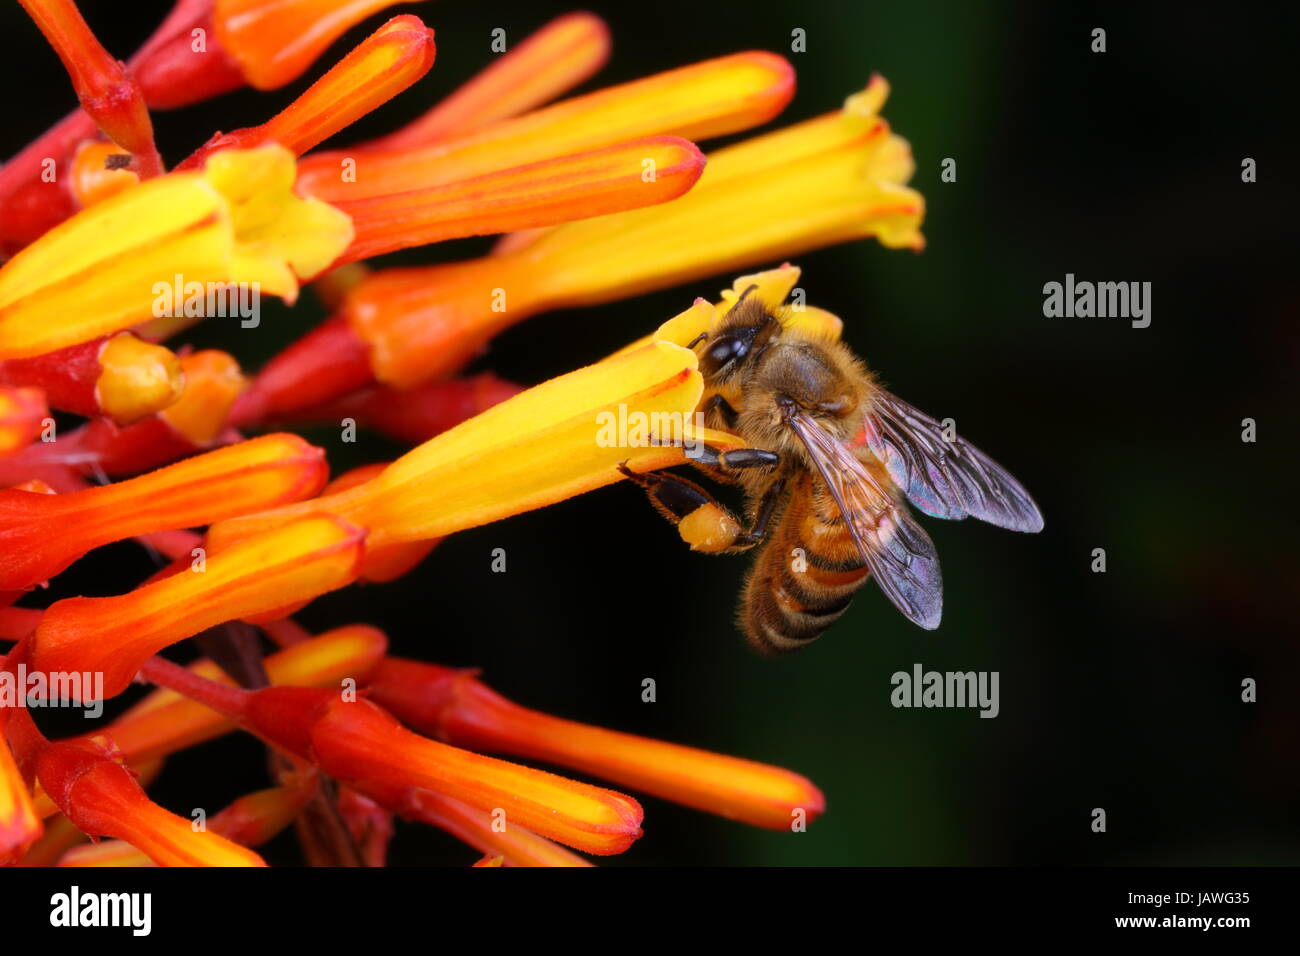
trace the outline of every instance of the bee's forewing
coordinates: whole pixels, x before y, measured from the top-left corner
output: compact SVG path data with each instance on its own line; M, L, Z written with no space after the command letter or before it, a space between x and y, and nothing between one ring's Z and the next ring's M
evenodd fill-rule
M1037 506L1020 483L992 459L959 437L947 440L939 423L881 388L876 395L864 425L867 449L884 465L891 478L918 509L936 518L961 519L969 515L1002 528L1025 532L1039 532L1045 523Z
M787 419L805 447L835 501L861 557L884 594L909 619L925 629L937 629L942 615L942 581L938 560L930 538L901 505L885 492L858 458L842 442L824 430L815 420L800 413Z

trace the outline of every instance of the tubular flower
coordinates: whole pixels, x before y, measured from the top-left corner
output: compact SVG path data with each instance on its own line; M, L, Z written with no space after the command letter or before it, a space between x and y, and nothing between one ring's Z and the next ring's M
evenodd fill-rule
M682 442L703 440L723 449L739 442L734 436L695 427L692 416L703 390L695 353L671 342L655 341L523 392L416 448L361 485L296 505L218 523L208 534L214 547L275 528L294 515L328 513L368 530L368 547L439 537L558 501L621 480L616 467L621 461L646 470L684 462ZM627 418L681 423L677 446L666 443L674 436L647 431L644 445L632 448L600 440L600 422L616 420L620 414Z
M156 530L189 527L316 494L326 481L324 452L291 434L265 436L194 457L132 480L58 496L18 490L0 492L0 589L28 588L58 573L87 551L111 541Z
M800 811L808 821L820 815L824 808L824 796L806 778L776 767L580 724L530 710L508 701L477 680L473 673L390 657L381 664L370 684L371 697L408 725L457 746L521 756L571 768L686 805L766 828L787 829Z
M337 154L328 153L303 161L299 185L308 193L330 202L445 184L506 168L520 166L655 135L709 138L752 126L770 119L785 106L793 92L793 73L787 61L769 54L747 53L705 62L566 101L456 138L440 140L424 147L364 147L357 152L355 183L339 179Z
M422 789L445 793L477 808L498 814L522 827L587 852L605 854L621 852L641 835L642 810L637 802L620 794L441 744L408 731L386 711L363 698L350 700L334 691L299 688L272 688L250 691L216 685L157 658L150 664L149 677L229 715L250 731L289 754L310 761L327 774L384 803L381 795Z
M76 215L0 267L0 359L29 357L95 339L149 317L162 306L168 312L184 306L190 285L206 290L207 284L246 283L291 302L296 299L299 278L309 278L326 268L351 241L353 232L349 218L326 204L293 196L294 158L280 146L245 151L227 150L211 156L202 172L169 174L128 189ZM172 276L183 291L176 295Z
M188 354L179 361L186 380L181 396L171 406L129 427L119 428L107 419L97 418L54 441L34 442L9 458L0 458L0 485L19 483L24 476L37 475L62 492L79 489L84 475L122 476L142 472L212 446L224 434L227 442L241 440L226 424L226 416L246 384L233 358L223 351L207 350Z
M888 247L922 249L923 197L904 185L914 170L908 143L892 133L879 113L889 90L884 80L876 77L864 91L848 98L843 110L713 152L698 185L678 202L509 237L494 256L439 266L384 271L360 282L347 296L341 312L357 342L345 350L355 364L367 363L348 380L367 374L402 388L458 370L498 332L542 310L600 303L729 269L871 235ZM506 308L493 307L504 294Z
M300 155L352 123L420 80L433 65L435 53L433 34L416 16L396 16L358 46L282 112L262 126L216 136L177 168L199 168L207 155L229 147L250 148L275 142Z
M53 744L42 747L36 763L39 779L66 816L84 833L119 837L161 865L216 866L265 866L260 856L211 831L194 831L191 821L172 814L148 799L126 768L104 756L70 744Z
M67 739L47 740L24 706L0 705L0 863L83 865L261 865L255 847L291 825L309 864L384 864L397 817L450 832L488 866L574 866L627 849L642 836L643 809L633 797L502 758L556 766L756 826L787 830L824 812L823 794L805 777L776 767L563 719L511 703L464 670L389 656L386 634L361 623L314 635L289 616L319 596L360 581L374 586L412 575L443 538L621 481L620 464L640 472L682 465L699 445L734 450L740 438L702 426L703 380L692 344L747 293L777 308L800 275L792 265L742 277L714 303L702 299L604 360L525 387L486 371L455 377L505 327L544 310L600 302L868 235L887 247L920 249L923 199L909 187L910 147L879 117L888 87L878 78L839 111L706 154L693 141L736 133L774 118L793 97L793 67L769 52L739 52L560 100L609 58L610 34L600 18L579 12L552 21L402 129L336 150L332 137L418 83L434 65L433 31L409 13L381 22L282 111L258 125L215 135L168 173L155 149L149 110L192 104L244 85L270 90L299 77L341 35L394 0L184 0L125 65L100 46L71 0L21 0L66 66L82 106L0 168L0 284L0 638L18 643L0 663L6 688L19 673L101 674L106 698L155 685L117 716ZM144 792L167 757L239 730L270 748L272 786L237 800L199 832ZM248 292L293 302L306 281L331 313L247 379L238 350L194 349L183 335L203 317L236 315L251 338L262 317L241 310ZM248 438L246 432L305 423L374 429L408 449L329 479L324 450L284 431ZM78 596L64 570L98 548L146 550L162 567L101 597ZM450 264L378 270L364 261L387 252L472 235L505 235L488 256ZM810 306L788 318L838 335L839 319ZM200 657L185 668L158 655L191 637ZM52 589L44 611L28 605L36 586ZM49 689L21 701L67 699Z
M156 690L104 728L126 763L137 770L149 762L235 730L236 723L224 715L169 689ZM270 682L276 685L316 687L337 687L348 678L363 684L387 651L387 641L383 633L369 626L354 625L338 628L267 656L263 662ZM196 675L220 683L233 684L214 662L203 660L188 668Z
M588 13L579 12L560 16L498 58L475 78L456 90L408 126L369 143L375 149L398 149L421 146L469 133L540 106L590 77L607 61L610 50L609 30L600 18Z
M26 359L16 359L0 363L0 380L8 384L40 387L50 403L61 410L87 416L102 416L120 425L130 424L172 404L180 397L184 384L181 361L166 347L142 341L130 332L122 333Z
M126 688L144 662L156 651L217 624L278 609L291 602L307 600L351 582L357 575L364 535L356 528L330 517L311 517L239 542L196 565L147 584L126 595L106 598L68 598L49 607L34 634L33 661L37 669L48 672L87 669L104 674L104 694L112 697Z
M308 777L307 784L270 788L252 793L238 799L208 820L206 826L209 831L242 846L255 847L267 842L291 824L313 792L315 785L315 777ZM58 859L57 865L67 867L125 867L154 865L149 856L124 840L107 840L96 844L79 846L69 850Z
M468 845L488 854L498 854L505 865L528 867L585 867L591 865L588 861L546 838L519 827L495 827L492 815L451 798L426 790L409 790L385 789L371 784L367 786L369 792L381 795L383 804L393 807L403 818L437 827L448 832Z

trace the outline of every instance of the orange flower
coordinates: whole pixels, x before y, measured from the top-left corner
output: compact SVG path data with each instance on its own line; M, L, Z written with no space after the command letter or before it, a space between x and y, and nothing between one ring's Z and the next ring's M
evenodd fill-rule
M527 867L586 867L591 865L588 861L551 841L519 826L495 826L492 815L451 798L426 790L410 790L403 792L368 784L367 791L380 795L381 803L393 807L405 818L443 829L468 845L503 861L504 865Z
M346 155L355 157L356 175L352 181L339 177L340 153L324 153L303 160L298 183L303 191L331 203L440 185L648 137L668 135L693 139L715 137L767 121L784 107L793 93L793 74L788 62L769 53L749 52L703 62L589 94L489 126L474 133L420 147L387 148L367 145Z
M885 246L918 249L924 244L919 229L924 206L921 196L904 185L912 171L911 151L878 114L889 89L878 77L862 92L849 98L843 110L716 151L694 190L672 203L507 238L494 256L460 263L380 272L358 284L347 296L342 312L378 380L403 387L459 370L496 333L540 311L609 301L717 272L856 238L874 236Z
M409 731L383 709L364 699L301 687L274 687L251 691L227 687L203 679L157 657L148 663L147 677L237 719L247 729L295 757L311 761L325 773L383 802L381 794L402 794L412 788L436 791L498 816L506 826L517 825L586 852L608 854L621 852L640 836L641 806L623 795L427 740Z
M0 493L0 590L31 587L59 572L85 553L105 543L152 531L198 525L315 495L325 483L327 469L323 451L290 434L276 434L213 451L128 481L57 496L10 489Z
M374 699L411 727L460 747L521 756L574 769L640 791L757 826L788 830L794 821L810 822L824 811L824 796L807 778L773 766L581 724L530 710L508 701L477 680L474 673L390 657L381 664L368 687Z
M578 12L558 17L496 59L490 66L438 103L420 118L398 131L368 143L368 147L393 150L425 145L465 134L540 106L590 77L608 60L610 45L609 31L603 21L592 13Z
M60 743L42 745L36 760L36 772L44 787L62 811L79 829L88 834L118 837L148 855L155 863L166 866L264 866L260 856L211 831L195 831L191 821L175 815L149 800L126 768L108 757L78 745Z
M315 789L315 775L307 775L306 779L293 785L269 788L240 797L206 821L207 831L245 847L256 847L268 841L291 824ZM153 865L149 855L124 840L109 840L74 848L61 856L56 865L71 867L120 867Z
M130 424L174 403L181 394L184 382L181 362L169 349L142 340L129 332L122 333L32 357L0 362L0 382L11 385L41 387L50 404L62 410L88 416L102 416L122 425Z
M707 441L725 449L739 440L724 433L697 430L692 416L703 391L695 353L662 340L624 353L530 389L414 449L367 482L329 496L216 524L208 532L214 547L279 525L294 514L328 513L369 530L368 548L438 537L558 501L621 480L616 466L625 460L642 471L683 462L683 448L653 443L649 432L637 448L601 439L601 421L621 415L681 425L677 441Z
M217 624L269 611L343 586L356 578L361 556L363 533L353 526L326 516L296 521L207 556L201 573L184 569L122 596L102 598L69 598L55 603L45 612L34 634L33 667L45 671L98 671L104 674L104 694L111 698L125 689L146 660L160 649Z
M261 126L216 135L177 168L200 168L207 155L220 149L253 147L276 142L299 156L411 86L427 73L435 60L434 34L416 16L404 15L391 19L349 53L280 114Z
M673 137L650 137L575 155L552 158L447 184L413 188L388 184L379 173L373 181L384 187L384 195L364 194L352 199L346 189L336 192L333 205L351 218L357 232L354 242L335 263L345 263L410 247L474 235L492 234L576 220L659 204L679 197L693 186L704 169L704 157L692 143Z

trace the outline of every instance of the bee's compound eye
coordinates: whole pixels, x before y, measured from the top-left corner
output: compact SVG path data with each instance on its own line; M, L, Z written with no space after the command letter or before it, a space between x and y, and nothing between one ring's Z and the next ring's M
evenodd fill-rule
M730 362L741 356L747 351L748 343L733 335L727 335L719 338L709 346L701 360L702 372L709 373L715 372Z

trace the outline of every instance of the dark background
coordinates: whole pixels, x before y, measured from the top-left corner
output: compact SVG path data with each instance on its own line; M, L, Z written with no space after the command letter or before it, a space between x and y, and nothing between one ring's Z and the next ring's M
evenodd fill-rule
M1019 476L1040 503L1048 526L1034 538L975 524L924 520L941 554L947 587L943 628L931 634L912 627L870 586L822 641L797 656L769 662L749 654L731 621L745 562L692 555L631 487L619 486L453 537L403 581L324 596L299 616L313 631L362 620L385 628L397 653L483 669L487 682L518 702L560 715L783 765L809 775L826 793L829 811L804 834L763 832L646 797L646 836L613 864L1293 864L1300 848L1294 469L1296 342L1294 68L1295 14L1223 4L1207 15L1164 4L688 2L590 3L612 26L613 60L584 90L750 47L785 53L798 69L799 91L778 125L834 109L877 70L894 86L884 114L914 149L929 246L920 256L865 241L799 257L809 301L844 316L847 341L906 399L958 428ZM500 337L482 365L528 385L594 360L732 281L729 274L605 307L540 316ZM512 44L570 6L548 2L484 4L445 0L404 6L437 29L438 62L420 85L338 138L340 144L379 134L414 116L489 62L490 30L504 26ZM15 3L0 7L5 105L0 154L11 155L74 104L60 65ZM237 735L172 758L152 793L171 809L215 808L265 783L259 744ZM154 119L165 159L175 163L214 131L261 123L385 18L378 15L350 34L286 91L238 94ZM1001 716L982 721L973 710L893 710L889 675L918 661L928 669L1000 671ZM1135 330L1123 319L1044 319L1041 286L1070 272L1080 279L1153 282L1152 326ZM229 349L251 370L323 315L307 295L293 311L270 303L257 336L208 323L187 341ZM40 598L124 592L152 570L141 550L125 543L85 559ZM163 15L167 2L85 2L80 5L108 49L125 58ZM392 862L467 864L477 854L431 829L400 824ZM335 472L401 452L374 436L347 447L332 430L307 432L328 449ZM422 264L477 255L487 243L464 241L391 258ZM299 861L290 838L269 848L274 862ZM1259 703L1241 703L1242 678L1258 680ZM1108 833L1090 832L1091 808L1107 809ZM1089 52L1094 26L1107 29L1108 53ZM506 548L509 572L490 573L490 552ZM942 158L958 160L958 182L939 181ZM1258 420L1258 443L1240 441L1242 418ZM793 28L806 29L808 53L789 53ZM1257 159L1258 183L1241 183L1241 160ZM1090 572L1095 547L1107 549L1108 573ZM643 678L657 680L658 702L640 702Z

